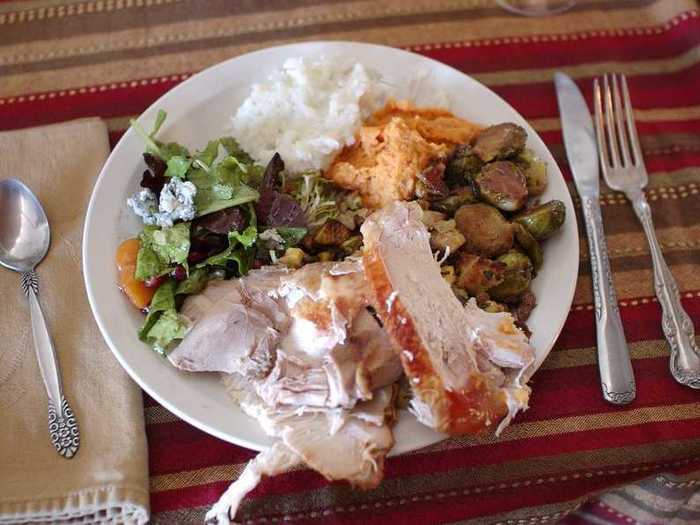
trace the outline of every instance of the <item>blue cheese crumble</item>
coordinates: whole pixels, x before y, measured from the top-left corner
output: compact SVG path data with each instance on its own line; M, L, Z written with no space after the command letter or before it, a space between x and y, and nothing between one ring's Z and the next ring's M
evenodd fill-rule
M161 191L159 202L151 189L142 189L127 200L127 206L133 210L135 214L142 218L145 225L155 225L165 228L171 228L176 220L190 221L195 218L196 212L194 201L197 190L194 184L173 176Z

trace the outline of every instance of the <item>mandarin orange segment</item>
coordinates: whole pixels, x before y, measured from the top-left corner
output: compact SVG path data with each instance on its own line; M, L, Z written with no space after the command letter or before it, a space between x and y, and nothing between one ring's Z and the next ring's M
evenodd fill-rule
M124 241L118 248L116 254L116 258L120 288L127 296L132 304L141 311L149 305L155 292L155 288L150 288L146 286L144 282L140 281L135 278L136 264L140 243L139 239L135 238Z

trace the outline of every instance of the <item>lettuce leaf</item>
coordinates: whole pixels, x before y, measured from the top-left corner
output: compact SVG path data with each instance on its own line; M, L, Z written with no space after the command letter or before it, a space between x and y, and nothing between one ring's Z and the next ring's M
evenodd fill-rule
M138 334L141 340L151 345L158 353L165 354L166 349L174 340L183 338L186 332L186 325L177 313L175 299L176 282L169 279L158 288L151 301L148 314Z
M242 232L233 231L228 234L229 245L225 250L208 258L197 267L207 266L214 266L229 267L229 262L233 262L237 265L238 275L244 275L248 272L253 254L251 248L255 243L257 239L257 229L253 226L249 226Z
M174 156L190 157L189 151L183 146L174 142L168 143L164 143L155 139L155 136L159 131L168 114L162 109L158 111L152 131L148 134L133 118L130 122L131 127L140 135L146 144L146 151L159 157L166 162Z
M170 157L167 163L167 168L164 174L167 177L178 177L184 179L191 165L191 160L183 156L178 155Z
M135 278L141 281L145 281L152 277L166 273L171 269L169 265L161 260L153 249L148 245L142 241L137 255L137 260L135 274Z
M175 293L176 295L185 294L195 294L200 292L205 286L208 280L208 271L204 268L197 268L190 273L188 278L178 284Z
M155 226L146 226L141 235L142 243L151 248L156 254L163 264L170 265L186 264L188 254L190 247L190 222L179 223L170 228L161 229Z

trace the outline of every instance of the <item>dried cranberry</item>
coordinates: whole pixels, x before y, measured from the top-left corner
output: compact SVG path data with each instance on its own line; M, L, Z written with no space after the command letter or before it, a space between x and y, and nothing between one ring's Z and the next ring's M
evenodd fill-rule
M246 220L239 208L233 207L209 214L195 220L192 225L195 228L201 227L211 232L219 234L226 234L231 231L242 231L246 226Z
M144 160L149 169L144 171L140 185L151 190L159 197L163 187L167 182L167 178L164 176L167 166L161 159L148 153L143 153Z
M152 276L144 282L145 286L149 288L157 288L162 284L165 279L165 276Z
M445 165L442 161L438 161L427 168L417 176L425 186L429 197L434 198L443 198L447 196L449 190L444 180Z
M258 269L260 268L264 265L264 261L260 259L256 258L255 258L252 263L252 266L250 266L254 269Z
M204 253L196 251L190 251L190 252L187 259L189 264L196 264L200 262L201 262L207 258L207 255Z
M185 269L182 265L178 265L170 274L172 278L173 278L177 281L182 281L186 279L187 277L187 273Z
M143 157L146 164L155 176L163 176L167 168L167 164L160 158L153 155L149 153L143 153Z

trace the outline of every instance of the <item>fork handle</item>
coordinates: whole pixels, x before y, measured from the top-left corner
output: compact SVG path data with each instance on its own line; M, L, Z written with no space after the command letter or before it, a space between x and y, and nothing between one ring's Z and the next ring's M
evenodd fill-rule
M623 405L632 402L636 396L636 387L628 348L620 316L604 234L601 211L598 196L582 197L582 207L588 236L595 310L599 369L604 400L612 404Z
M670 371L675 380L694 389L700 389L700 352L696 346L693 322L682 306L678 286L663 257L662 252L657 240L651 214L651 210L643 192L639 191L628 196L641 223L649 243L653 263L654 277L656 295L662 308L662 327L670 348Z

